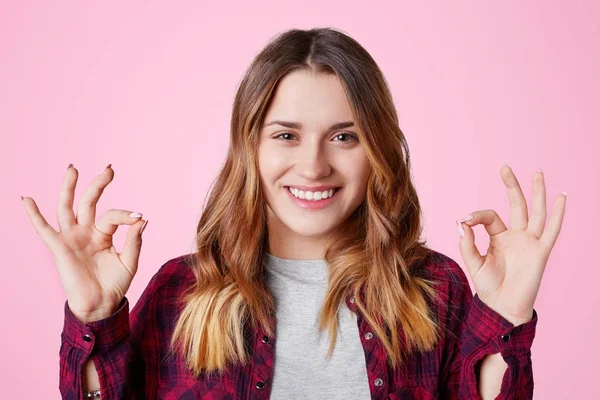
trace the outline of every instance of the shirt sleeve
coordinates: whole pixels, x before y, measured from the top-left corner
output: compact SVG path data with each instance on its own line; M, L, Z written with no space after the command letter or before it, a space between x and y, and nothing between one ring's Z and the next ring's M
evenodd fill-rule
M535 334L535 328L538 320L537 313L534 309L532 320L516 327L498 313L486 305L477 295L473 296L465 272L452 260L453 282L449 291L449 301L448 326L450 333L444 346L441 399L481 399L477 387L479 362L488 354L500 353L508 366L503 378L500 392L495 400L522 399L533 399L533 376L531 356L531 348Z
M61 346L59 352L60 371L59 378L59 388L63 399L84 399L83 388L83 367L87 359L91 357L98 373L102 399L137 399L156 398L157 379L155 366L157 346L154 331L156 327L156 308L157 298L156 287L157 273L152 279L133 309L130 316L128 298L124 297L117 311L112 315L104 319L84 324L73 315L66 301L64 308L64 325L61 337Z

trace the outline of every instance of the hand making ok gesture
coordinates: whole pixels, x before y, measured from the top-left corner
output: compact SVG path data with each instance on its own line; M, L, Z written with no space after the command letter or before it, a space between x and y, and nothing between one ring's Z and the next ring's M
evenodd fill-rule
M534 304L549 256L561 229L566 203L566 191L555 199L548 225L546 227L546 192L542 170L535 171L533 178L533 187L532 212L529 216L526 201L517 179L510 167L506 164L501 170L501 176L507 190L510 206L510 228L507 228L495 210L483 210L477 211L458 221L458 228L461 235L459 243L460 251L479 298L488 306L516 326L532 320ZM483 224L490 238L488 253L482 256L475 245L475 239L472 227L479 224Z
M34 200L29 197L22 198L24 206L34 228L51 252L58 270L62 284L66 292L68 305L72 313L81 321L85 323L106 318L114 313L127 291L137 270L142 241L141 234L147 221L141 219L141 214L119 209L109 210L96 221L96 205L102 193L115 176L110 164L94 179L83 195L79 203L77 216L73 210L74 193L78 175L78 171L71 164L67 169L58 204L58 221L60 232L56 231L41 214ZM112 243L113 235L120 225L130 225L122 253L118 253Z

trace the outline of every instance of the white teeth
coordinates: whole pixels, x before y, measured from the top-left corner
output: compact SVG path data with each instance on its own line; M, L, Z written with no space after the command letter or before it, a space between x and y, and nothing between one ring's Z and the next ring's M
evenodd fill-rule
M338 189L331 189L324 191L315 192L309 191L305 191L294 188L288 187L288 190L296 197L303 199L315 201L328 198L333 196L333 193Z

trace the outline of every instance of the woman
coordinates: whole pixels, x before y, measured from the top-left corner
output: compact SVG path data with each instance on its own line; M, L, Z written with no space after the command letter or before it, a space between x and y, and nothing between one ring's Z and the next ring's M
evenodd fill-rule
M128 210L109 210L95 223L96 203L115 175L110 165L94 179L79 203L77 215L72 210L77 171L71 164L67 170L58 210L60 233L48 225L31 197L22 199L33 225L54 256L67 296L60 359L60 390L64 399L94 398L144 399L389 398L393 399L474 398L532 398L533 385L530 349L538 317L533 307L546 262L560 230L566 197L558 196L547 228L544 181L541 172L534 173L533 214L528 216L526 202L515 175L507 165L500 170L511 204L510 230L493 210L480 210L458 221L461 253L477 292L474 298L465 274L454 260L428 248L421 239L421 207L411 178L409 153L385 79L370 55L353 39L334 29L291 30L281 33L254 59L241 83L234 102L230 146L225 163L211 191L197 230L197 252L168 260L154 276L130 314L126 293L136 272L146 220ZM473 226L483 224L490 236L490 248L484 257L475 248ZM121 255L112 247L112 237L119 225L131 225Z

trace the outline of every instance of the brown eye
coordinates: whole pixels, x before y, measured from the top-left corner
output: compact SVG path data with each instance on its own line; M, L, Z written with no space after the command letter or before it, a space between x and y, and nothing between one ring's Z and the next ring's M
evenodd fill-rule
M345 142L358 141L358 139L355 135L348 133L344 132L336 135L335 138L341 137L345 137L348 139L344 140L338 140L336 141ZM273 137L275 139L280 139L280 138L286 141L290 141L287 139L290 137L294 137L294 135L290 132L283 132Z
M282 133L281 133L274 137L276 139L277 139L283 136L283 135L294 136L289 132L284 132ZM287 140L286 138L285 140Z
M357 140L359 139L355 136L351 134L347 133L341 133L336 135L336 138L338 138L341 136L345 136L349 139L347 140L340 140L343 142L347 142L355 140Z

